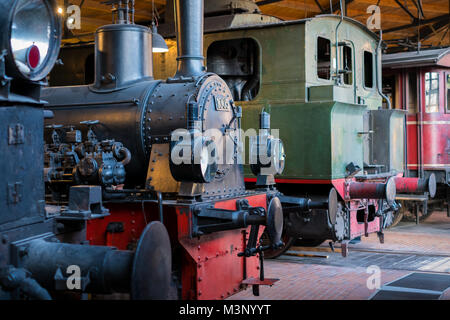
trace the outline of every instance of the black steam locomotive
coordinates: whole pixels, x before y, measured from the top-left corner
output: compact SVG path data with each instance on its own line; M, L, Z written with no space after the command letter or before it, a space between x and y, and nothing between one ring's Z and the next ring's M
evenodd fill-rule
M41 87L46 84L44 79L53 67L58 55L61 37L59 20L56 16L55 1L43 0L2 0L0 4L0 115L3 119L0 125L1 148L2 152L0 177L3 189L0 206L0 299L47 299L57 298L69 291L75 292L78 298L82 292L106 294L115 292L128 293L135 299L153 298L150 287L155 285L155 272L140 267L155 259L154 237L163 245L170 246L166 228L159 222L153 222L148 225L138 241L137 250L117 250L110 246L89 246L86 242L86 221L82 219L71 219L63 215L64 210L80 212L85 206L86 195L92 199L101 199L101 187L78 186L68 208L46 205L44 195L44 144L42 138L44 130L44 118L52 117L52 112L44 110L45 101L41 99ZM99 200L97 204L101 211L105 211ZM115 149L122 156L124 148Z
M267 113L261 112L260 134L251 139L252 168L258 179L256 189L246 190L243 173L243 143L241 135L241 108L235 105L228 86L218 75L205 72L203 53L203 1L199 0L176 1L175 12L177 25L178 67L175 75L163 81L153 79L152 54L152 34L149 28L134 24L132 1L110 1L114 6L114 23L96 30L95 64L95 81L91 85L45 88L41 94L53 116L45 121L45 164L46 205L61 208L56 218L62 230L69 230L77 223L86 226L85 241L90 244L152 254L146 263L134 263L133 268L145 281L137 286L151 298L215 299L228 297L250 285L257 295L260 285L271 285L277 280L264 278L263 251L281 246L281 235L283 224L282 197L276 189L273 176L283 170L284 156L282 141L270 135L270 119ZM261 237L264 229L270 241L262 244ZM306 199L289 199L295 203L307 204ZM151 241L143 243L142 238Z

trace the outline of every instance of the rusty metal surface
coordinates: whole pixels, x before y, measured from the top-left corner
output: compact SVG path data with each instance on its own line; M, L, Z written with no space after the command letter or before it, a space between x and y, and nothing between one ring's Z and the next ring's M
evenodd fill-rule
M169 164L169 160L170 152L168 143L164 144L157 144L153 145L152 151L150 157L147 175L147 185L150 189L161 192L178 192L180 183L175 180L172 176L170 172Z

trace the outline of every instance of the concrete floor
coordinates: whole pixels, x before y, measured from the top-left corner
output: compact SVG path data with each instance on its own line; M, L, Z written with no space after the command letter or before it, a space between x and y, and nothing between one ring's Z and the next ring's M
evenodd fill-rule
M369 289L367 285L368 279L372 274L368 272L368 267L376 266L380 268L380 280L381 286L413 272L441 273L450 275L450 220L444 212L436 212L424 222L418 225L412 222L402 222L397 226L385 232L385 244L380 244L376 235L371 235L357 244L350 245L349 255L346 259L341 256L339 245L333 253L326 243L317 248L307 248L293 247L285 255L273 260L266 260L265 267L266 277L281 279L272 287L261 287L259 297L254 297L250 289L239 293L229 298L235 300L271 299L280 300L328 300L332 299L341 300L345 299L362 300L368 299L375 293L377 289ZM450 300L450 288L439 298Z

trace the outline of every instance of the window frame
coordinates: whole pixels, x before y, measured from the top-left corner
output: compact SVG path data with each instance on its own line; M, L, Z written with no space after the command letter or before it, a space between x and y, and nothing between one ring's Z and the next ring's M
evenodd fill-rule
M374 72L375 66L374 60L375 56L373 52L365 49L363 49L362 56L363 64L362 76L363 82L362 80L363 88L368 91L373 91L376 87L376 82L374 78L375 78L376 72ZM366 82L365 69L366 71L365 64L365 54L366 52L370 53L372 58L372 87L368 87L366 86ZM395 87L393 89L395 92Z
M432 71L425 71L423 75L424 87L423 85L424 91L424 113L440 113L440 93L441 95L440 86L440 80L441 72L437 71L438 70L434 70ZM432 79L432 75L430 79L429 78L430 84L430 90L431 92L432 81L437 80L437 110L435 111L428 111L427 98L427 90L426 88L427 84L427 80L426 78L427 74L433 74L437 74L437 79Z
M340 55L342 60L339 62L343 65L345 61L344 58L344 53L345 49L344 48L346 47L350 49L350 53L351 69L351 81L350 83L346 83L345 80L345 74L342 74L342 84L343 86L352 87L354 86L354 74L355 70L354 66L356 62L357 61L353 61L353 57L357 57L354 55L352 46L348 44L346 44L342 46L341 47L340 51L341 49Z
M332 55L332 49L331 44L332 44L331 40L326 37L321 35L317 35L315 43L315 54L316 60L315 58L316 63L315 70L315 76L317 81L321 81L329 83L332 82ZM321 38L328 41L330 46L330 57L329 61L330 65L329 70L329 78L323 78L319 77L319 72L318 74L319 69L318 64L319 60L318 59L319 54L318 49L318 44L319 38Z

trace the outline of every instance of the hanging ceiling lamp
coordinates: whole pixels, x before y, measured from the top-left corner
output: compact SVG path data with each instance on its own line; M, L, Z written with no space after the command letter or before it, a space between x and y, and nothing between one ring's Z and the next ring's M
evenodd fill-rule
M152 25L152 51L160 53L167 52L169 51L168 47L163 37L157 33L157 28L155 24L153 22Z
M167 52L169 51L166 43L162 36L157 33L157 27L155 23L155 17L154 0L152 0L152 52L162 53Z

